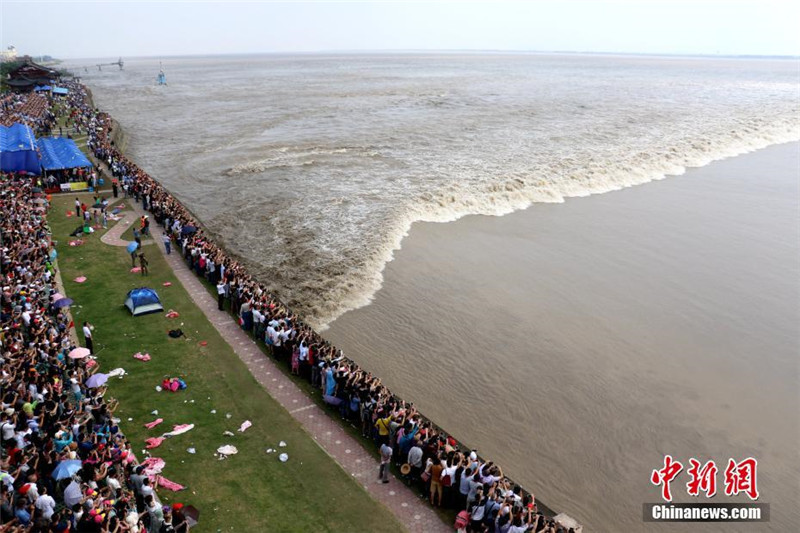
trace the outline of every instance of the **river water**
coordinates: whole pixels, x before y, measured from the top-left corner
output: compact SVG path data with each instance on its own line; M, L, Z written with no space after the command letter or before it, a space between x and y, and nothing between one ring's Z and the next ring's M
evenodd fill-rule
M641 524L642 503L660 501L660 488L649 484L650 471L661 467L666 453L688 466L688 458L717 461L720 493L727 459L758 458L761 501L771 503L772 521L761 527L726 524L717 528L670 524L669 531L791 531L800 521L800 468L798 416L800 405L800 145L793 143L714 163L681 176L604 195L568 200L565 204L539 205L502 217L470 216L449 224L416 223L384 273L385 283L369 306L343 314L325 335L404 397L412 398L423 412L496 461L554 508L572 513L594 531L659 531L655 524ZM688 501L685 472L672 486L676 501ZM714 502L749 501L717 495Z
M716 458L757 454L777 524L789 519L774 508L796 485L797 409L797 301L796 151L784 146L725 161L682 176L602 196L562 201L644 183L728 156L800 138L798 65L796 61L517 54L330 55L164 58L168 87L155 86L159 60L128 60L124 71L85 72L97 104L118 119L129 136L132 157L184 201L229 249L315 325L329 327L331 338L447 429L505 465L508 473L596 530L641 529L641 503L658 497L646 481L665 453ZM507 217L466 217L453 224L427 225L398 246L415 221L450 221L469 214ZM688 179L698 172L715 174L717 180Z

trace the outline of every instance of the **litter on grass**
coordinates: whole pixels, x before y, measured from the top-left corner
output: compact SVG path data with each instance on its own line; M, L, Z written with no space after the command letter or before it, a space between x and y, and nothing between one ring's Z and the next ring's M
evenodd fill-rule
M151 429L156 426L162 423L163 422L163 418L159 418L151 422L144 424L145 428Z
M158 486L165 489L176 492L183 490L187 487L171 481L160 475L158 477Z
M238 431L243 433L244 432L253 425L252 424L249 420L247 420L243 422L238 430Z
M168 438L182 434L187 432L194 428L194 424L182 424L173 426L173 431L163 434L162 437Z
M154 437L146 439L146 449L151 449L156 448L161 445L161 443L166 439L163 437Z
M110 377L118 377L122 378L125 374L126 376L126 371L122 368L116 368L112 370L108 373L109 378Z
M287 453L283 453L279 455L279 458L281 462L287 462L289 458L289 457Z
M218 448L217 451L220 460L226 459L228 456L237 454L238 452L236 447L232 445L225 445Z

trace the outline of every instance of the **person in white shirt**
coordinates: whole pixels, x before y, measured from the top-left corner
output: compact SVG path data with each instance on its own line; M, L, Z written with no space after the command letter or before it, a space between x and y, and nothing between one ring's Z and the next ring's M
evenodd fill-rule
M279 333L280 338L282 346L283 344L284 346L291 336L293 332L293 329L282 329Z
M266 331L267 335L267 339L266 340L269 345L274 345L277 336L277 332L273 323L275 321L271 321L268 326Z
M92 334L93 326L89 323L85 321L83 325L83 332L85 339L86 347L92 354L94 353L93 346L93 339Z
M9 408L4 412L2 424L0 427L2 435L2 442L4 446L12 440L14 439L15 433L15 417L14 419L15 411L11 408ZM11 414L9 416L9 410Z
M147 496L151 496L154 494L154 490L150 483L149 478L145 476L142 482L142 486L140 490L141 495L144 500Z
M301 362L305 362L308 358L309 348L306 344L306 343L305 339L300 342L299 351L299 359Z
M56 503L54 499L49 495L47 493L47 489L43 486L42 492L36 500L35 505L36 509L39 510L42 515L44 519L50 520L55 511Z
M224 302L225 294L226 290L224 281L220 280L216 286L218 297L218 310L224 310Z

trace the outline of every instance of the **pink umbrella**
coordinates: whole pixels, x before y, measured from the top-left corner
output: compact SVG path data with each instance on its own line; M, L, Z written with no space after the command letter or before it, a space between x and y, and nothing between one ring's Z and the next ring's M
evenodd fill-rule
M54 302L64 298L66 297L63 294L56 292L51 297L53 301Z
M83 347L79 347L72 350L68 353L68 357L72 359L81 359L86 357L90 355L90 350Z

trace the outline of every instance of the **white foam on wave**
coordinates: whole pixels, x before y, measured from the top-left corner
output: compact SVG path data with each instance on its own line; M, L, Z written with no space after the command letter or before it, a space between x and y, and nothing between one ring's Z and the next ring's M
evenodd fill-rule
M448 57L436 58L350 57L344 70L339 59L321 58L314 66L265 58L247 60L266 74L249 80L226 60L205 59L171 70L175 86L153 98L150 89L135 89L139 77L152 85L152 69L126 70L114 76L97 76L99 102L129 131L143 167L182 199L220 239L222 244L246 260L249 268L314 325L323 327L348 310L367 305L383 283L383 271L415 221L448 222L469 214L502 215L542 202L562 202L567 198L603 193L679 174L687 169L773 144L800 139L796 68L791 62L737 60L579 57ZM363 74L353 77L350 66Z
M342 295L335 308L329 309L328 316L312 317L310 321L321 331L326 330L335 319L347 312L369 305L383 285L386 265L394 259L394 254L401 249L403 239L407 237L414 222L448 223L470 215L501 216L530 207L536 203L563 203L568 198L601 194L684 174L688 168L702 167L715 161L744 154L776 144L800 141L800 125L782 124L768 131L752 132L746 137L736 134L730 140L713 143L707 141L692 144L693 148L684 153L671 152L666 156L639 168L612 165L601 171L589 168L585 176L573 176L567 181L541 176L531 184L515 179L490 185L486 195L452 196L429 196L428 202L414 205L397 225L394 231L388 232L383 245L366 265L358 282L349 284L361 288ZM601 179L595 179L599 172Z

